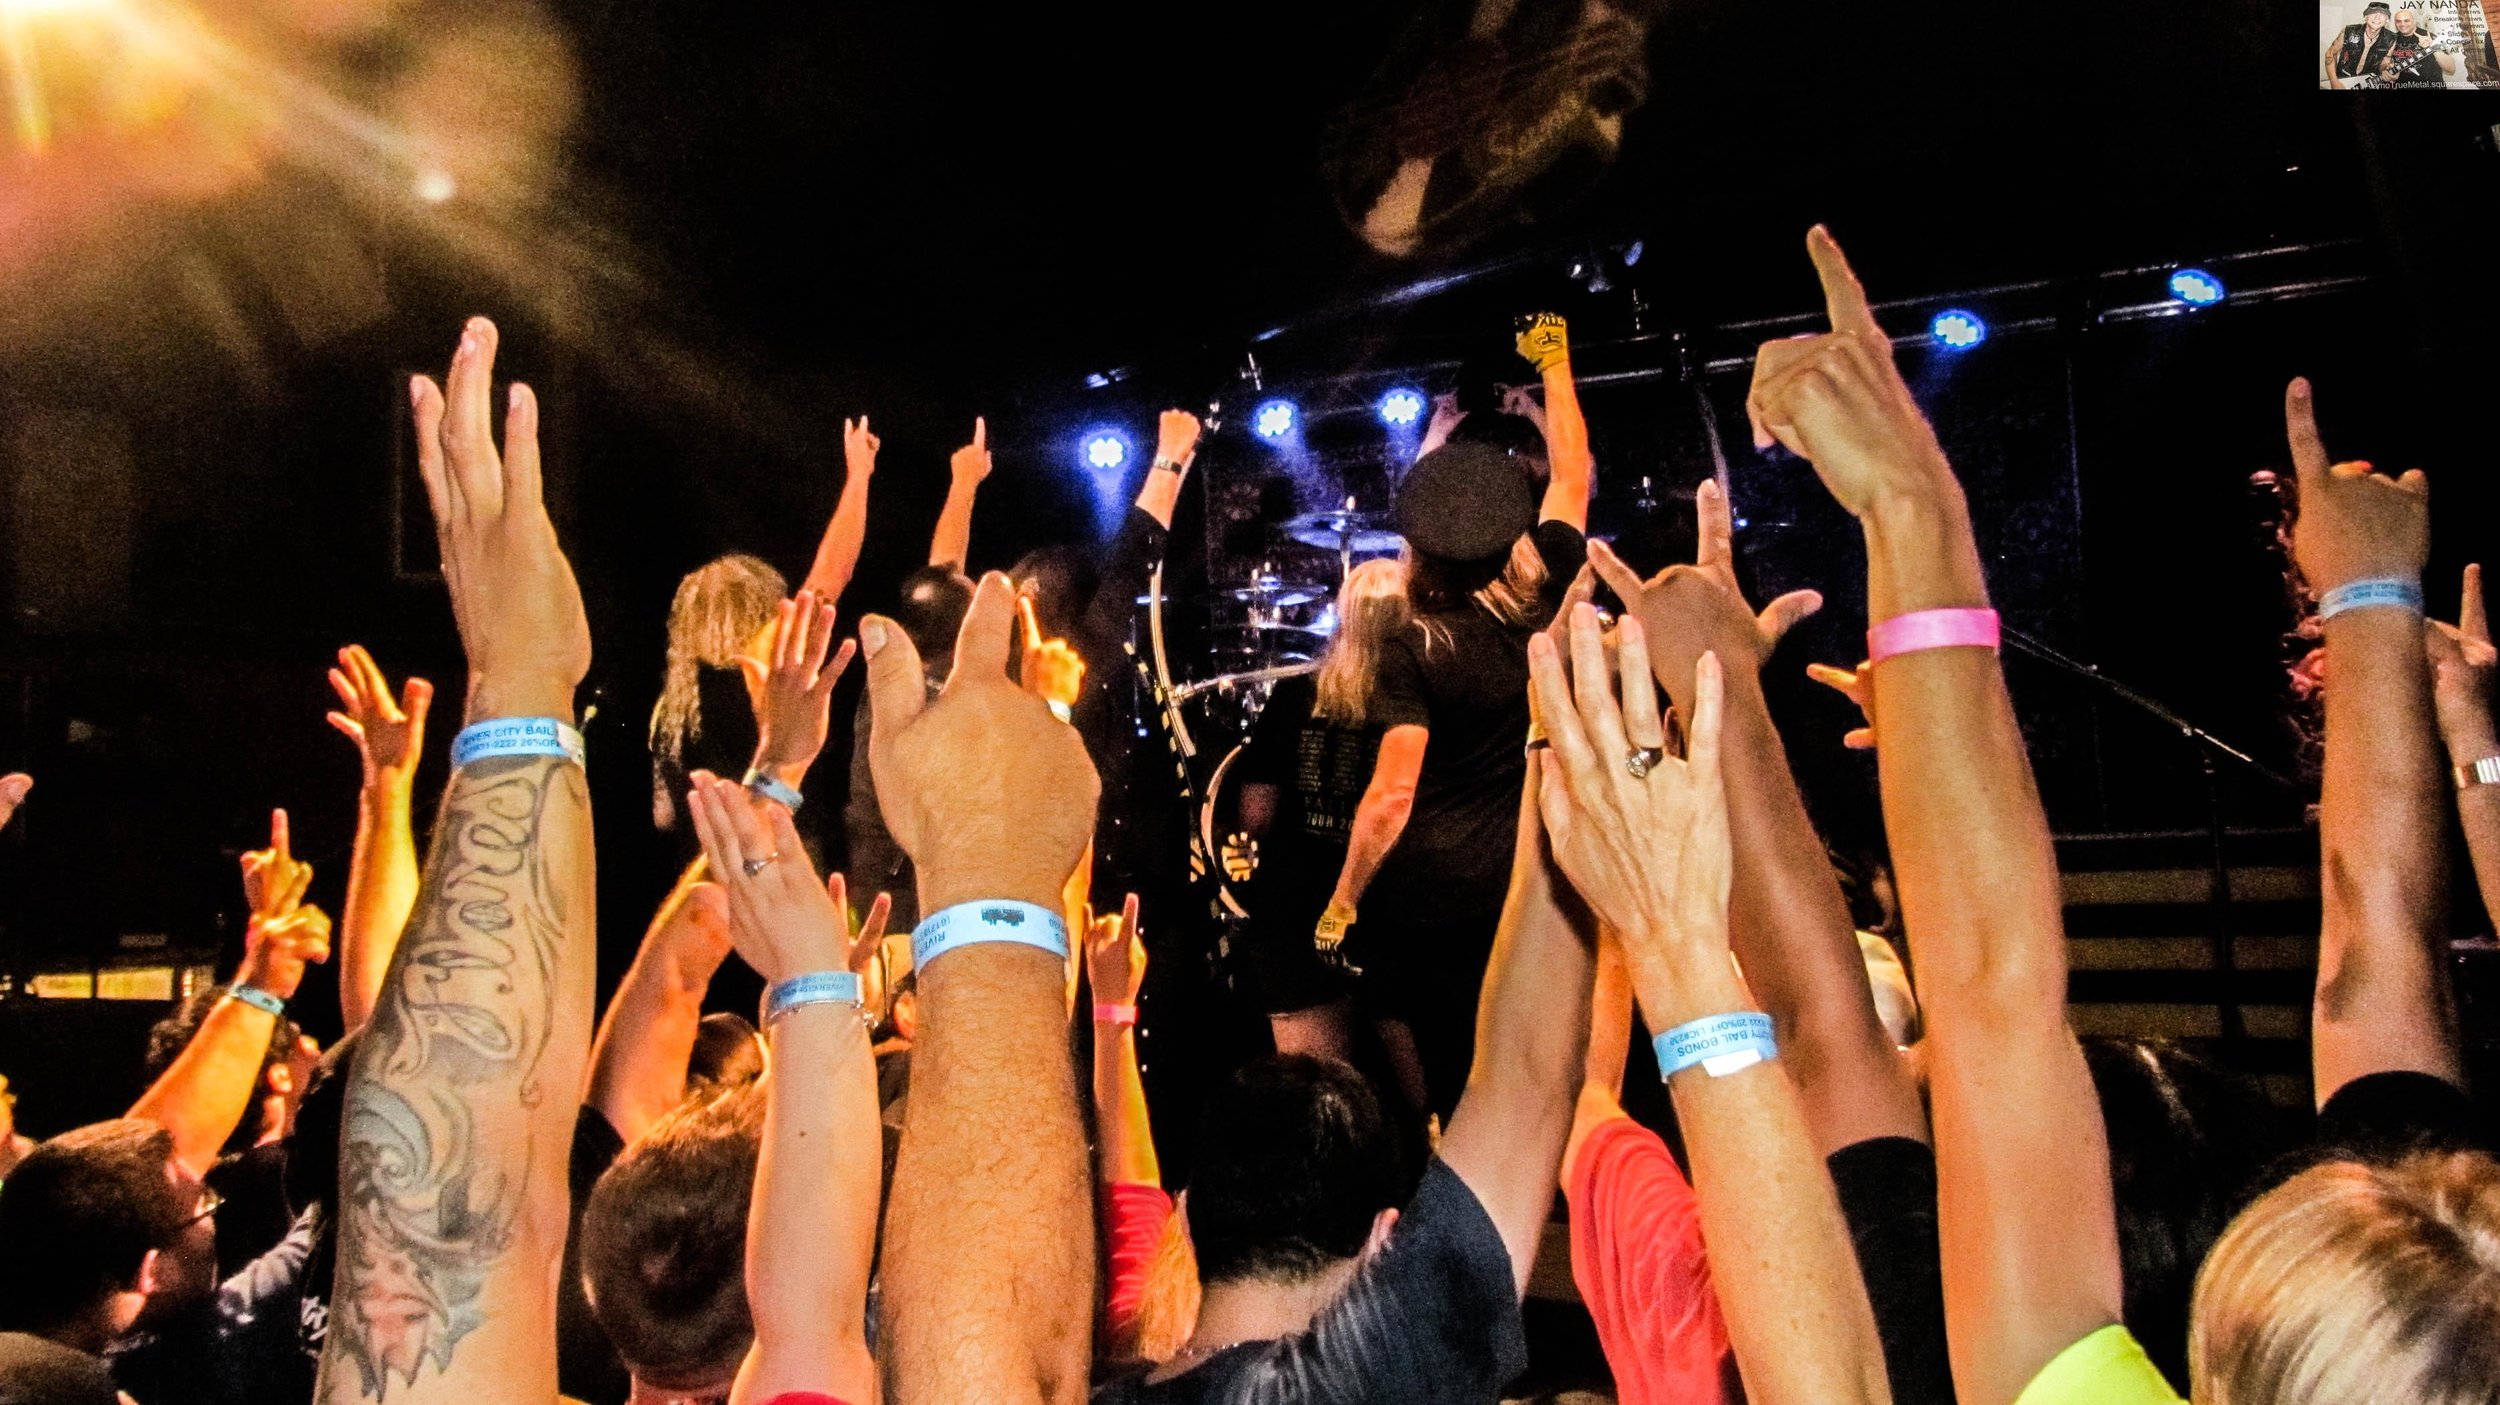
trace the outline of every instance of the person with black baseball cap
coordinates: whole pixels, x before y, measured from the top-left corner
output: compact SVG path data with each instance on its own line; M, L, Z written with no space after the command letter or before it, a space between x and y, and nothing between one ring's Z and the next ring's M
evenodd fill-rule
M2345 26L2339 37L2328 46L2324 55L2329 87L2342 88L2347 80L2375 71L2386 50L2393 44L2395 36L2389 28L2390 6L2383 0L2371 0L2364 8L2364 22Z
M1409 547L1412 621L1384 647L1370 720L1384 729L1371 778L1356 811L1343 868L1314 936L1323 951L1361 969L1366 1010L1378 1025L1415 1114L1451 1114L1469 1069L1478 996L1508 878L1528 729L1526 640L1553 619L1565 589L1582 569L1593 463L1572 377L1564 319L1540 313L1524 320L1515 345L1543 381L1548 478L1540 496L1520 455L1485 442L1450 442L1417 459L1400 486L1396 518Z

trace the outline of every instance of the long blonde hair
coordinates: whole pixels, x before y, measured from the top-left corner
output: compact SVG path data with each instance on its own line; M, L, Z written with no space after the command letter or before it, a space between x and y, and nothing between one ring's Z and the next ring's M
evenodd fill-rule
M2200 1405L2323 1405L2362 1400L2401 1400L2413 1405L2480 1405L2500 1397L2500 1164L2478 1152L2421 1153L2387 1165L2338 1160L2304 1170L2254 1203L2221 1235L2198 1275L2188 1346L2193 1399Z
M1414 622L1423 635L1427 649L1449 646L1453 641L1446 621L1434 617L1441 612L1462 608L1461 600L1472 600L1505 627L1521 628L1534 624L1548 575L1534 537L1524 533L1514 541L1506 562L1492 580L1460 595L1449 578L1452 568L1433 558L1409 552L1409 592Z
M1389 557L1359 563L1347 576L1336 597L1337 630L1328 647L1317 676L1316 717L1341 726L1360 726L1366 721L1375 689L1381 651L1412 617L1406 593L1408 570L1403 562Z
M788 592L786 580L774 567L752 555L734 554L722 556L683 577L674 595L668 621L668 646L663 690L651 718L648 743L655 759L672 768L681 764L686 742L701 733L700 698L701 669L705 666L730 667L756 636L774 621L777 607Z

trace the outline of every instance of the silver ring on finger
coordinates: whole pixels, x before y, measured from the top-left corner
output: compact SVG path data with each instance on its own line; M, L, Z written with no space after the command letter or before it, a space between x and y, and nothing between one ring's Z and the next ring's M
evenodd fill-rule
M1645 779L1667 756L1664 746L1634 746L1627 752L1625 763L1628 773L1636 779Z
M777 851L758 858L746 859L741 865L746 877L751 878L759 876L765 868L780 859L781 855Z

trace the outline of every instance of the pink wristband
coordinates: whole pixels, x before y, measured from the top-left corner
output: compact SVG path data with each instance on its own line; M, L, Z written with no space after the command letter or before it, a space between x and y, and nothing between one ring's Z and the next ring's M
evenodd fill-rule
M1867 637L1869 664L1878 664L1894 656L1939 648L1960 647L1998 648L2000 636L1999 618L1995 610L1983 608L1955 608L1918 611L1893 617L1871 628Z
M1138 1008L1133 1004L1098 1003L1093 1006L1093 1020L1098 1023L1106 1023L1133 1028L1138 1022Z

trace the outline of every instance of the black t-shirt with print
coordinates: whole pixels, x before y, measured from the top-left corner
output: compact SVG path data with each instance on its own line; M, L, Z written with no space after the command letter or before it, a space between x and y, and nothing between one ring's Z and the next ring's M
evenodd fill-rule
M1300 1333L1220 1351L1195 1368L1158 1384L1118 1380L1095 1390L1093 1405L1435 1405L1492 1405L1528 1361L1515 1275L1503 1240L1475 1195L1458 1175L1436 1157L1382 1249Z
M1316 716L1317 686L1314 676L1304 675L1277 682L1238 764L1241 782L1274 787L1279 798L1275 815L1260 843L1260 862L1253 889L1261 897L1252 914L1263 922L1272 917L1307 934L1324 906L1346 855L1354 816L1371 777L1382 729L1376 726L1340 727Z
M2392 39L2382 57L2397 69L2394 87L2446 87L2446 79L2437 54L2431 52L2431 38L2419 30L2410 35L2397 33L2391 29ZM2368 71L2376 72L2378 66L2374 63Z

